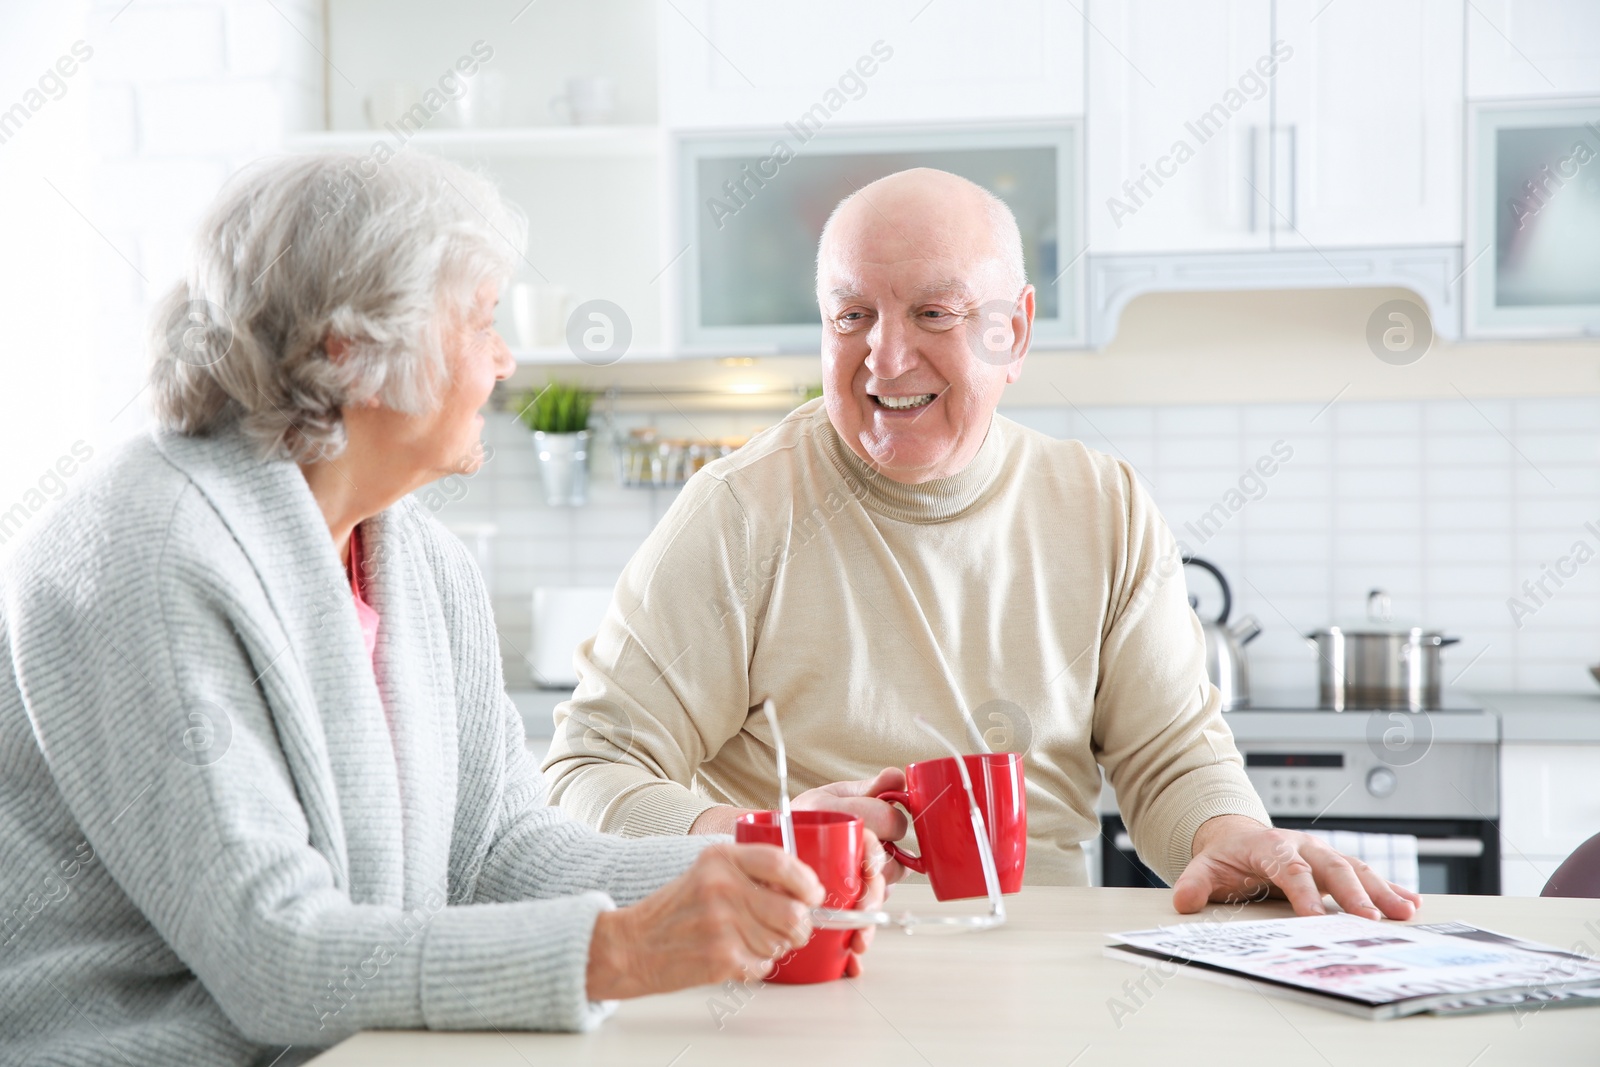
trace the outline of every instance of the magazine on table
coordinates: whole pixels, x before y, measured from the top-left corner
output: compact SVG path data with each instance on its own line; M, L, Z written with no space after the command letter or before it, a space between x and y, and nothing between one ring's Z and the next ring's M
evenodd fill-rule
M1411 925L1340 914L1247 922L1197 922L1109 935L1116 942L1105 947L1106 956L1158 969L1165 977L1167 968L1373 1019L1387 1019L1423 1012L1456 1014L1499 1009L1600 1004L1600 959L1455 922Z

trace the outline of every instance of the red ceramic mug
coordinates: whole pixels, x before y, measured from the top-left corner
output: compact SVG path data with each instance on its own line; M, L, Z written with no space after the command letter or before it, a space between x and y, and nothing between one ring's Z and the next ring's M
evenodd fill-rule
M914 856L891 842L884 842L885 850L909 869L928 876L936 898L942 901L988 896L965 789L953 756L912 763L906 769L907 791L882 791L877 798L904 806L910 813L922 853ZM990 841L1002 893L1011 894L1020 891L1025 867L1027 841L1025 791L1022 756L1014 752L964 756L966 765Z
M863 820L842 812L806 810L793 812L797 857L813 869L825 890L824 907L855 908L866 890L862 872L864 857ZM806 945L779 958L767 981L797 984L823 982L843 978L849 958L849 946L854 930L815 930ZM761 843L783 847L778 812L760 811L743 814L736 820L735 839L741 843Z

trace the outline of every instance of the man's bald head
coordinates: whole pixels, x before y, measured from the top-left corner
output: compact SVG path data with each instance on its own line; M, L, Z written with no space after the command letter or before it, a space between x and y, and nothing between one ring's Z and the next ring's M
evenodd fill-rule
M968 466L984 441L1004 387L1018 378L1031 336L1035 307L1035 290L1026 282L1020 236L1014 217L1001 200L964 178L930 168L898 172L864 187L837 207L825 228L818 249L817 297L821 313L824 404L835 432L856 455L890 480L912 485L949 477Z
M847 196L835 208L823 228L818 248L819 283L824 257L865 253L871 257L949 259L967 262L972 269L980 266L972 257L982 260L996 273L995 282L1011 296L1027 285L1021 236L1015 217L1003 200L970 180L932 168L915 168L888 175Z

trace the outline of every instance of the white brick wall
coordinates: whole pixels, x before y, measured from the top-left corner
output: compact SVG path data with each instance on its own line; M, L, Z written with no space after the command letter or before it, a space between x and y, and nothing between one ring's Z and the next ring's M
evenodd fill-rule
M1009 410L1010 416L1054 436L1071 436L1135 464L1178 537L1226 571L1235 587L1236 611L1256 614L1266 630L1248 649L1257 688L1313 687L1317 661L1299 636L1338 617L1360 616L1368 588L1380 585L1392 593L1395 612L1464 638L1446 654L1446 678L1462 688L1583 690L1592 685L1585 665L1600 661L1600 558L1583 567L1518 628L1506 602L1581 537L1600 551L1600 539L1582 528L1586 520L1600 525L1600 398L1501 401L1339 402L1318 416L1321 404ZM495 456L457 501L440 509L446 522L491 521L499 524L491 582L512 685L530 683L518 650L528 647L532 591L536 585L611 584L676 493L616 487L603 456L597 458L592 504L582 509L548 509L539 496L536 463L527 433L507 415L489 421ZM1245 505L1204 543L1184 526L1200 519L1278 439L1295 453L1267 483L1266 495ZM668 434L739 434L770 418L691 415L694 429L676 415L653 420Z
M108 420L144 381L146 321L151 303L182 275L194 226L228 175L248 160L279 150L286 130L320 122L322 59L313 43L321 40L321 15L318 0L188 0L97 0L90 11L85 36L96 52L84 69L92 78L90 190L83 212L134 266L109 253L95 262L98 292L95 350L105 376L123 387L107 389ZM114 436L126 436L148 419L141 403L116 416Z

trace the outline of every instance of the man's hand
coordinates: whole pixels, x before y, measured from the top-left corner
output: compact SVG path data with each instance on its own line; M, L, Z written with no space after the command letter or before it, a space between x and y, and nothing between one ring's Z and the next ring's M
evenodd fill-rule
M1264 890L1288 899L1298 915L1324 915L1323 893L1330 894L1345 912L1368 918L1410 919L1421 902L1420 895L1382 879L1364 861L1342 855L1319 839L1296 831L1269 828L1246 816L1224 815L1207 820L1194 835L1192 859L1174 886L1173 901L1178 913L1197 913L1208 902L1229 902L1262 895Z
M871 843L874 848L883 840L898 841L908 831L908 820L899 808L876 798L876 794L890 790L904 790L906 786L904 772L898 768L885 768L871 779L833 783L805 791L793 799L792 805L795 810L828 810L842 812L860 817L874 838ZM905 870L902 865L883 854L880 846L883 880L891 885L904 877Z

